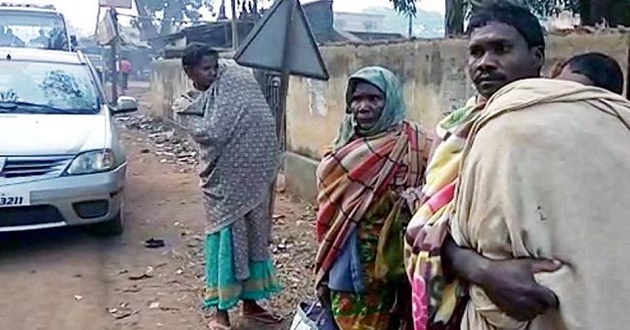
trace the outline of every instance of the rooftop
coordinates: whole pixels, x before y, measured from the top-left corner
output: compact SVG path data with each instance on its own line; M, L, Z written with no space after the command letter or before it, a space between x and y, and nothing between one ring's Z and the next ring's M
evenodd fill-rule
M387 15L382 14L366 13L347 12L335 11L334 14L336 15L350 17L366 17L379 18L383 18Z

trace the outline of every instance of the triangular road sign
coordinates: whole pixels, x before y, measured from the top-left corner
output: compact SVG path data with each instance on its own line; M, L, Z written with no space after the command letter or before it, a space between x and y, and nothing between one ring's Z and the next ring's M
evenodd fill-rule
M302 7L299 0L278 0L244 41L235 56L235 61L243 66L266 70L283 72L283 64L287 66L288 72L293 75L322 80L328 80L329 76ZM286 61L283 56L287 56Z

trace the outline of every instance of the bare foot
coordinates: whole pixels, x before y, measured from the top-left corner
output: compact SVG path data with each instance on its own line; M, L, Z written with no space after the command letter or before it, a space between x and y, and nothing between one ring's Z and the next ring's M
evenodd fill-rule
M214 315L210 318L210 322L208 326L209 330L230 330L231 326L229 318L229 314L225 311L219 311L221 310L217 311L216 311Z
M248 301L243 301L242 314L243 318L258 322L265 324L280 324L283 320L283 316L263 308L256 302L247 300Z

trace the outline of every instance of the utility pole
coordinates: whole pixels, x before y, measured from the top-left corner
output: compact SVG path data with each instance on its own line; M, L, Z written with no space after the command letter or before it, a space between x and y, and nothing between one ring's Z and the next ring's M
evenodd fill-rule
M236 0L230 0L231 2L232 20L231 24L232 36L232 47L235 52L238 49L239 43L238 31L237 16L236 4Z
M410 40L413 36L413 16L410 12L408 15L408 37Z
M115 7L110 7L108 14L111 15L111 19L114 26L114 37L112 40L110 45L111 49L111 61L110 63L112 75L111 79L112 87L111 85L112 102L116 102L118 98L118 81L119 77L118 66L118 44L119 40L118 19L117 13Z

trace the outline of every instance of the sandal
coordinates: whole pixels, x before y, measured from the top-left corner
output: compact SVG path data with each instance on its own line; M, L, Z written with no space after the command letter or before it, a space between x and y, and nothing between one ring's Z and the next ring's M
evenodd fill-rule
M218 321L216 320L212 320L208 325L208 329L211 330L232 330L232 327L230 326L226 326L222 324L218 323Z
M250 314L241 314L241 317L248 320L268 325L273 325L282 323L284 319L282 315L269 311L265 311L260 313Z
M144 246L149 249L156 249L165 247L165 241L161 239L158 239L153 238L149 239L144 242Z

